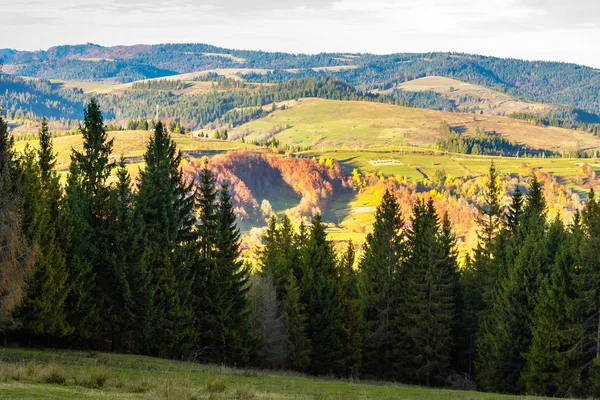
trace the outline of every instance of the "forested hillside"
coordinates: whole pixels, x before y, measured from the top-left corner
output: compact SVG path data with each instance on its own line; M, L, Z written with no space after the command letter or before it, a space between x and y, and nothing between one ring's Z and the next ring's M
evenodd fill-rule
M248 80L266 82L280 82L296 78L330 76L356 86L362 90L393 88L397 84L410 80L431 75L451 77L467 82L479 84L531 101L571 105L593 114L600 114L600 103L597 95L600 89L600 74L592 68L566 63L515 60L454 53L432 53L416 54L402 53L386 55L360 54L328 54L308 55L225 49L203 44L173 44L105 47L89 44L77 46L58 46L45 51L27 52L4 49L0 53L7 70L15 74L43 78L90 81L95 80L107 80L115 82L125 82L189 72L225 68L236 68ZM265 71L243 74L245 68L257 68ZM352 65L353 68L332 68Z
M228 79L216 79L208 90L200 93L181 94L176 91L184 88L186 84L175 81L152 81L136 83L116 94L92 93L86 94L82 89L62 86L43 79L28 79L0 73L0 102L6 117L10 120L33 120L45 117L62 123L65 128L69 128L83 118L81 111L85 102L93 97L97 99L105 111L106 119L124 125L130 120L151 119L156 115L158 105L162 119L179 122L189 129L200 129L210 124L214 127L222 125L235 126L265 116L271 108L262 108L277 102L308 97L317 97L342 100L359 100L385 102L391 102L391 99L371 94L362 94L350 85L325 77L318 79L297 79L269 86L243 83Z
M81 150L73 149L66 183L61 183L56 166L52 135L45 120L39 132L39 146L17 153L5 122L0 116L0 330L4 343L84 349L123 352L208 363L297 371L313 375L386 380L437 387L565 397L597 397L599 368L598 235L600 228L600 205L592 189L581 211L575 210L566 224L560 217L550 218L550 204L566 204L570 196L555 197L558 186L549 175L524 167L527 183L507 184L491 162L479 198L467 181L450 180L440 174L433 186L356 172L349 181L335 162L246 153L187 163L159 120L146 145L144 163L134 183L124 164L111 162L114 140L108 135L99 104L93 100L85 107ZM330 238L318 204L337 192L351 188L383 190L371 229L358 255L351 239L340 252ZM277 178L288 187L287 195L298 201L298 213L309 212L311 217L297 223L287 215L271 215L255 259L243 259L235 203L246 191L264 195ZM475 247L460 258L454 221L463 214L458 209L473 212L478 235ZM243 166L262 171L270 182L262 182ZM57 371L46 382L64 384L67 380ZM466 190L465 200L453 198L459 190ZM37 371L30 366L29 380Z

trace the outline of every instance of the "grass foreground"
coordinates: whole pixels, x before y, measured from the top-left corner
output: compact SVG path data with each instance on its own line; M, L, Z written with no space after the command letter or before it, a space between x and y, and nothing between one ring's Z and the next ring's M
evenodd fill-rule
M140 356L74 351L14 349L0 349L0 399L172 399L176 400L191 399L423 399L515 399L515 396L425 388L387 383L372 383L309 377L298 374L247 369L237 369L215 365L206 365Z

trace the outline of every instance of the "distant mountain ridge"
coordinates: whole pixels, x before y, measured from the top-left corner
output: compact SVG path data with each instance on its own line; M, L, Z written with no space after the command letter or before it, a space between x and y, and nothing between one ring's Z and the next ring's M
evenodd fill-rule
M400 53L385 55L334 53L323 53L314 55L228 49L206 44L166 44L105 47L93 44L59 46L37 51L0 50L0 56L5 66L5 72L30 77L79 81L92 81L124 83L185 73L235 67L244 79L256 82L280 82L295 78L316 78L327 76L349 83L362 91L390 89L412 80L432 75L451 78L487 87L508 94L517 100L571 106L596 116L600 114L600 71L588 67L566 63L516 60L455 53ZM339 66L355 66L344 69Z

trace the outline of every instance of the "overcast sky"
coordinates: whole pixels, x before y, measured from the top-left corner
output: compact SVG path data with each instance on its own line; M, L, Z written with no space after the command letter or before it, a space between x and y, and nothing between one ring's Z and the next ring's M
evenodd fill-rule
M508 57L574 62L600 68L600 0L315 0L86 0L0 0L0 48L42 49L61 44L77 44L91 42L103 45L180 42L202 42L230 48L312 53L329 51L385 53L402 52L453 51Z

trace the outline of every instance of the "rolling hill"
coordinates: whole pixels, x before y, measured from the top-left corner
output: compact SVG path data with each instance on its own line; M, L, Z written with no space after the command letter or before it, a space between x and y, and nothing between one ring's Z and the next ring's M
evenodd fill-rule
M525 121L499 116L444 112L385 104L317 99L313 98L292 102L286 110L278 110L260 119L242 125L234 130L244 134L247 141L264 138L275 126L290 126L274 136L282 143L292 145L311 146L315 149L354 149L377 148L388 151L399 151L401 146L434 147L438 139L442 136L441 123L445 121L462 134L474 136L478 127L491 131L495 131L510 140L533 148L557 151L573 151L579 142L580 149L591 150L600 149L600 138L580 131L551 127L543 127L530 124Z
M416 92L432 91L445 97L453 101L458 109L474 109L481 110L484 114L497 115L507 115L517 112L521 112L545 114L553 111L558 107L552 105L540 103L532 103L518 100L504 93L479 85L467 83L459 80L437 76L429 76L405 82L398 85L395 88L407 91ZM387 92L391 93L394 90L389 88Z
M454 53L426 53L422 54L400 53L385 55L330 53L311 55L225 49L205 44L170 44L104 47L92 44L72 46L57 46L44 51L27 52L8 49L0 49L0 57L5 65L5 71L23 76L74 81L102 81L112 83L125 83L134 81L209 70L234 69L245 79L264 82L280 82L294 78L330 76L358 87L362 90L387 90L405 82L429 76L441 76L487 87L529 102L570 105L592 114L592 119L598 120L600 104L597 94L600 88L600 75L597 70L574 64L506 59Z

